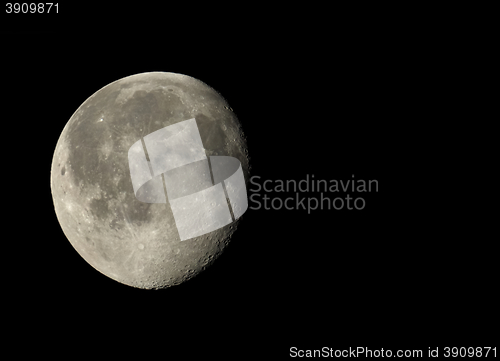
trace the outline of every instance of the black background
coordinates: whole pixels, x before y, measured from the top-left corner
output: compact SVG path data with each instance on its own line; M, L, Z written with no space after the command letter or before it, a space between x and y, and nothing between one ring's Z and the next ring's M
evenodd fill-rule
M21 325L41 335L50 324L63 333L89 328L107 334L123 334L122 344L144 337L168 354L173 349L210 355L271 353L273 358L287 357L289 347L338 347L340 341L364 345L375 340L386 346L400 340L440 342L467 319L474 322L487 318L490 287L486 278L488 262L472 271L463 255L474 250L452 246L443 215L435 214L436 199L424 189L434 168L427 160L436 132L421 132L439 127L438 107L445 97L440 90L447 79L442 70L447 68L446 43L425 35L421 26L402 28L404 17L391 25L375 21L361 28L358 22L339 22L339 14L325 21L293 18L266 16L241 24L242 15L178 22L168 15L149 18L146 10L102 13L72 9L66 14L28 21L19 17L2 24L4 106L11 118L5 120L8 137L21 136L26 148L20 151L11 145L9 161L16 163L21 186L31 189L12 219L18 230L7 245L14 251L7 277ZM160 292L135 289L113 281L92 268L77 253L65 237L55 215L50 190L50 165L59 134L76 109L93 93L119 78L147 71L177 72L197 78L221 92L238 116L247 137L253 175L266 179L304 179L308 173L318 179L377 179L380 192L363 195L367 205L362 211L248 210L229 248L210 269L184 284ZM479 332L483 327L478 322L463 332ZM27 159L31 159L34 169L26 173ZM470 292L481 299L471 301ZM29 217L33 222L16 222Z

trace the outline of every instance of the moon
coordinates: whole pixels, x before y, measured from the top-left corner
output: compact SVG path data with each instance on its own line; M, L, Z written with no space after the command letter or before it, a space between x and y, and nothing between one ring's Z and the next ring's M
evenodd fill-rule
M243 217L215 231L184 241L180 240L171 208L166 203L143 203L135 197L127 156L129 148L139 139L155 131L188 119L195 118L207 156L232 156L240 161L246 184L249 178L249 159L246 139L238 118L222 95L203 82L187 75L164 72L149 72L129 76L110 83L90 96L75 112L64 127L56 145L51 166L50 184L55 212L64 234L75 249L87 263L106 276L125 285L145 289L161 289L180 284L194 277L214 262L226 248Z

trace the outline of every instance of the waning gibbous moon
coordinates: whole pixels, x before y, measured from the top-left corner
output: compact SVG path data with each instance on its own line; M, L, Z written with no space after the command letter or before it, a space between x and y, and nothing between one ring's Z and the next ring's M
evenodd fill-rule
M170 203L145 203L137 199L131 177L128 153L132 145L151 133L183 121L194 119L207 157L216 156L229 156L239 160L246 184L249 178L249 160L245 137L240 122L225 99L215 90L201 81L185 75L165 72L150 72L125 77L102 88L88 98L75 112L62 130L54 152L51 168L51 188L55 211L59 222L68 240L85 261L101 273L123 284L144 289L161 289L182 283L198 274L217 259L224 250L240 222L241 218L208 233L181 241Z

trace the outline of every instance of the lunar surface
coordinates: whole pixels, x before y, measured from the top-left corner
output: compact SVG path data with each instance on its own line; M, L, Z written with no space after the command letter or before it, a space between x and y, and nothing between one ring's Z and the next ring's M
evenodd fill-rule
M190 119L195 118L207 156L231 156L240 161L246 184L249 178L249 161L246 142L240 123L227 102L218 92L203 82L188 76L174 73L150 72L130 76L116 81L99 90L87 99L76 111L63 129L56 146L51 167L51 188L55 211L64 233L75 249L90 265L103 274L121 283L134 287L146 289L162 289L185 282L195 276L216 260L224 250L243 217L223 227L204 235L181 241L169 203L143 203L135 197L127 155L130 147L142 137L165 127Z

